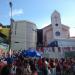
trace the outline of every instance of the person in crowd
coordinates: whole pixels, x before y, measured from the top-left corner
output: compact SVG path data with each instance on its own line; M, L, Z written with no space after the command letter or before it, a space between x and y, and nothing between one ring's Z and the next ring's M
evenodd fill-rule
M13 60L12 57L10 57L9 53L8 56L4 59L7 61L7 65L9 66L9 69L12 65Z
M55 59L50 59L50 62L49 63L51 67L51 75L56 75L56 64L54 60Z
M43 71L42 70L42 60L43 59L39 58L37 63L38 65L39 70Z
M23 62L22 64L23 60L22 62L19 57L18 57L16 61L16 67L17 65L16 71L16 75L23 75L23 68L22 70L23 66Z
M7 65L3 67L1 71L1 75L10 75L10 71L8 66Z
M11 75L16 75L16 68L17 68L14 62L11 67L11 72L10 70Z
M56 63L56 75L61 75L61 65L59 61Z
M42 60L42 75L48 75L48 63L44 57Z

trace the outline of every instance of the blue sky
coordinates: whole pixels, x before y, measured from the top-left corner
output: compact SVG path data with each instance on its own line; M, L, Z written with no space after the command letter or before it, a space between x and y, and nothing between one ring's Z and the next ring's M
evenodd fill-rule
M37 28L41 28L46 26L51 23L51 15L54 10L57 10L61 15L61 22L66 25L70 27L70 32L71 36L74 36L75 35L74 31L75 33L75 0L12 0L13 4L13 19L16 20L28 20L34 22L37 26ZM5 25L11 24L10 23L10 12L9 1L11 0L0 0L0 22Z

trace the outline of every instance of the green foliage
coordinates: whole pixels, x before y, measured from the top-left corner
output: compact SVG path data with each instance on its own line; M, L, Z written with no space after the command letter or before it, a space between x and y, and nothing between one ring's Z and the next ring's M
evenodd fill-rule
M2 28L0 31L0 32L6 36L6 39L9 39L9 30L11 29L7 28Z

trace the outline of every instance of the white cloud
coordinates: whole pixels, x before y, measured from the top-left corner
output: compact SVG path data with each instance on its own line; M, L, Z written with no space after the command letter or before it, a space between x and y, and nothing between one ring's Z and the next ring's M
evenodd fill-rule
M23 10L24 9L14 9L12 12L12 16L16 16L21 15L24 13ZM11 14L11 12L9 12L9 17Z

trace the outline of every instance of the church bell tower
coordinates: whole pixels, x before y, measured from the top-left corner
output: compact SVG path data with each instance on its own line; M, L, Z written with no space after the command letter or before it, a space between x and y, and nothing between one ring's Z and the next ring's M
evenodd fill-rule
M62 29L61 20L59 12L56 11L56 10L52 13L51 17L51 21L53 32L53 39L61 39L62 37Z

